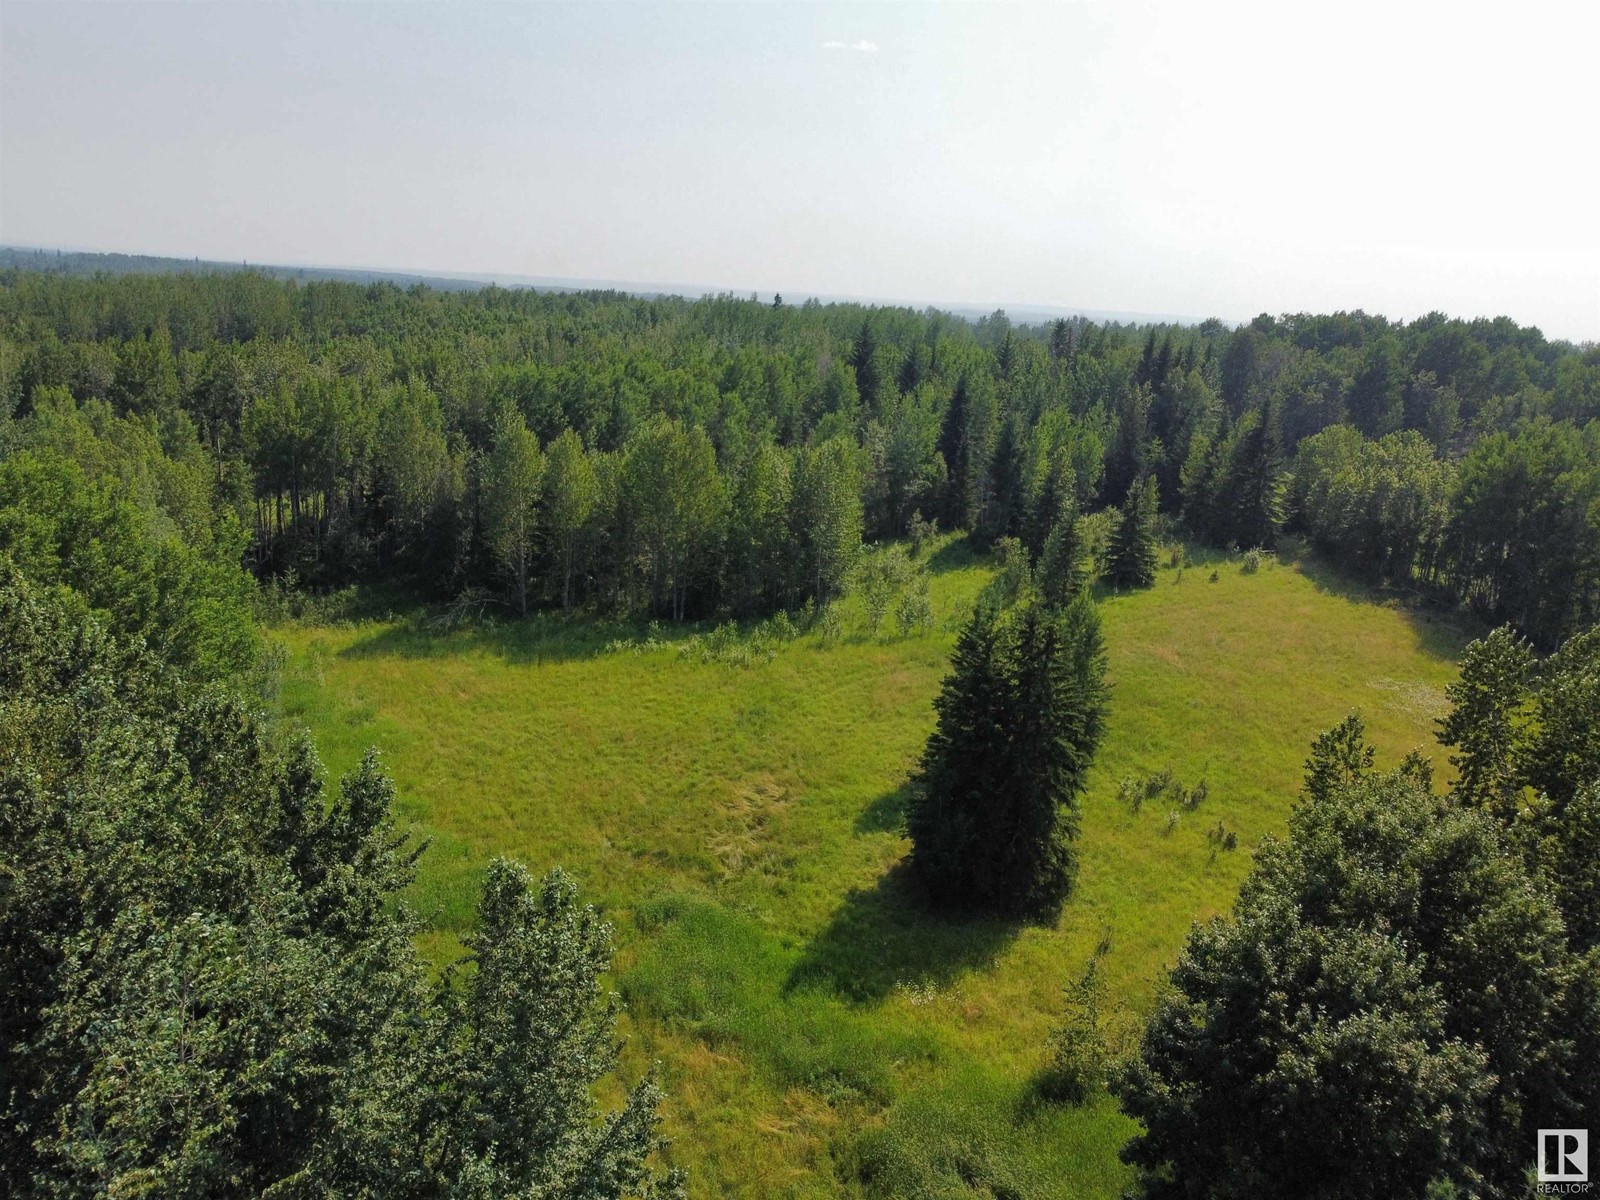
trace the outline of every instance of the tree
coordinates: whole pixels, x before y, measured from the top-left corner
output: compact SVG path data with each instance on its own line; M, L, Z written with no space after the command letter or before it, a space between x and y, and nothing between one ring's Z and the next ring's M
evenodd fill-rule
M641 430L629 444L624 465L624 494L629 517L647 564L653 610L659 608L663 586L667 592L671 618L682 621L687 613L690 590L709 570L715 549L720 541L727 500L711 440L701 427L686 431L675 422L659 419Z
M965 375L958 379L942 418L937 447L946 467L946 492L943 505L943 516L946 524L955 529L970 527L972 504L970 493L970 461L968 425L968 394L967 381Z
M1365 356L1365 361L1352 382L1347 404L1353 423L1367 436L1376 438L1400 429L1404 418L1405 371L1400 361L1399 345L1392 336L1386 336L1374 343Z
M989 501L983 512L982 530L987 541L992 542L1008 537L1016 537L1022 533L1027 500L1023 468L1024 449L1017 419L1013 417L1002 424L989 468Z
M1149 587L1154 583L1157 564L1156 524L1158 512L1155 478L1148 476L1130 489L1121 511L1121 518L1113 535L1108 566L1108 575L1114 586L1133 588Z
M551 541L553 567L559 576L563 609L570 608L574 567L600 498L599 486L593 466L579 438L571 429L566 429L551 443L548 450L543 490L544 503L541 521Z
M615 1003L598 984L609 964L609 933L559 873L535 891L519 867L492 865L472 949L475 970L433 982L412 941L418 926L400 901L419 853L393 825L394 788L370 753L328 798L310 741L282 737L225 687L194 687L134 642L112 638L98 618L0 567L0 793L6 797L0 868L7 885L0 909L0 1144L8 1193L76 1197L130 1194L248 1197L266 1194L373 1195L429 1200L466 1195L667 1196L681 1192L681 1179L655 1172L657 1090L647 1077L614 1112L597 1113L592 1089L615 1065Z
M503 416L496 426L494 445L484 462L481 481L486 538L496 558L511 579L518 613L527 615L527 582L535 552L545 463L536 439L520 415L513 412Z
M1006 625L992 606L981 604L959 638L950 672L934 705L939 719L926 747L907 816L912 869L927 893L942 905L1019 915L1038 916L1057 910L1075 879L1076 860L1071 844L1077 829L1077 800L1103 733L1107 703L1104 650L1097 613L1087 593L1082 593L1061 613L1029 603Z
M729 518L728 541L728 568L736 609L747 612L787 602L790 577L795 573L791 560L789 521L792 499L792 464L789 454L767 441L757 444L747 457L736 483Z
M819 446L802 448L795 456L790 524L798 574L795 591L825 605L843 590L861 547L862 512L859 474L854 447L844 438L833 438Z
M1461 462L1445 538L1447 567L1459 595L1494 619L1512 621L1542 647L1552 648L1563 635L1593 622L1600 606L1600 425L1581 432L1570 426L1536 422L1519 428L1515 435L1493 434L1480 440Z
M1148 388L1141 385L1133 391L1119 411L1116 435L1107 457L1103 489L1105 503L1121 506L1134 487L1147 472L1150 465L1149 419L1151 399Z
M963 373L958 379L941 423L938 448L946 466L946 489L943 513L945 524L952 529L974 529L988 499L988 467L998 414L992 386L986 377Z
M1255 328L1245 327L1231 334L1219 364L1221 396L1231 416L1239 416L1249 407L1259 376L1262 336Z
M1242 548L1274 549L1283 519L1283 486L1282 457L1274 417L1269 403L1264 400L1240 431L1229 467L1225 489L1233 509L1230 541Z
M861 404L866 414L875 415L879 410L882 371L878 360L878 346L869 318L864 318L858 335L852 347L849 362L855 374L857 389Z
M1052 527L1041 554L1036 575L1036 583L1044 604L1060 609L1084 587L1087 573L1087 547L1078 525L1079 515L1075 502L1069 501Z
M220 680L254 665L261 641L250 615L255 587L239 566L247 536L237 523L223 518L196 543L172 531L169 513L162 505L137 506L117 479L89 480L78 466L56 454L27 450L0 461L0 563L7 560L41 586L59 588L96 613L121 637L143 640L168 663L201 683Z
M1459 679L1445 688L1453 709L1440 723L1439 740L1458 751L1449 758L1459 774L1457 793L1469 803L1495 813L1503 820L1512 821L1519 806L1521 786L1516 758L1519 716L1526 700L1526 682L1534 661L1532 650L1506 626L1471 644L1463 656Z
M1118 1090L1126 1111L1144 1126L1124 1151L1147 1197L1240 1196L1267 1192L1282 1197L1420 1197L1462 1193L1495 1197L1523 1195L1536 1125L1576 1119L1595 1100L1593 1072L1579 1048L1600 1036L1594 961L1579 958L1566 946L1560 914L1489 815L1432 792L1416 764L1382 775L1366 767L1370 753L1343 735L1324 746L1323 762L1343 761L1293 814L1288 842L1266 842L1231 914L1194 930Z

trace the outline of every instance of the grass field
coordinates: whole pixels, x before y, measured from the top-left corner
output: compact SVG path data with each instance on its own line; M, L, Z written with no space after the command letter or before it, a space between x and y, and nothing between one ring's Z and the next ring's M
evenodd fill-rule
M1062 987L1108 939L1103 968L1118 1006L1112 1022L1131 1030L1194 920L1226 909L1262 836L1283 830L1311 737L1356 707L1386 760L1431 741L1464 636L1453 624L1374 601L1309 560L1277 562L1251 575L1224 559L1161 573L1153 590L1103 600L1114 710L1084 807L1080 886L1053 927L944 920L924 914L903 885L898 824L905 780L926 738L957 623L989 576L984 565L949 542L934 560L935 633L868 640L849 619L836 645L805 635L746 668L681 653L676 645L608 652L619 630L553 618L440 634L413 618L273 631L289 648L283 707L311 728L332 774L348 770L368 744L380 747L397 782L404 818L433 841L413 901L434 926L423 947L444 957L471 920L477 882L488 859L506 853L539 870L562 864L617 927L616 985L628 1002L626 1072L661 1061L673 1160L689 1171L693 1196L1117 1196L1127 1180L1115 1153L1131 1129L1109 1100L1069 1109L1033 1102L1049 1031L1062 1015ZM1170 768L1183 784L1208 783L1208 798L1191 813L1160 797L1137 809L1117 796L1119 781ZM1231 853L1206 836L1221 821L1239 840Z

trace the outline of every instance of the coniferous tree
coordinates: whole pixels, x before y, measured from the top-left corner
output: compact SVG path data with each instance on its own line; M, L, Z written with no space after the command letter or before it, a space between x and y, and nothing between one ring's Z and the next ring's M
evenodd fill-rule
M1022 531L1026 502L1023 468L1023 448L1017 420L1014 416L1004 422L999 433L989 471L989 499L984 511L981 529L986 542L995 542L1002 538L1018 536Z
M1219 363L1221 396L1230 414L1236 417L1244 412L1251 403L1259 371L1261 335L1255 328L1246 327L1238 330L1230 338Z
M1076 862L1071 843L1077 832L1077 805L1092 758L1103 735L1107 703L1104 650L1098 615L1086 591L1059 612L1034 602L1025 605L1008 626L990 605L980 605L958 641L949 675L935 704L939 721L927 744L907 821L913 871L932 899L943 905L1023 916L1045 916L1058 908L1073 884Z
M1087 571L1087 549L1078 523L1079 515L1076 503L1069 499L1050 531L1039 559L1035 580L1042 601L1048 606L1059 608L1067 604L1085 586Z
M1013 704L1006 638L997 607L980 603L957 639L948 674L934 703L938 721L924 751L920 773L907 813L907 832L913 846L912 861L914 871L932 896L943 902L958 902L972 873L968 849L991 835L983 816L1001 784L1003 772L1002 754Z
M952 529L969 528L973 501L970 476L971 458L969 423L969 393L967 379L964 373L957 381L942 419L937 448L946 466L946 489L942 509L943 521Z
M1102 495L1107 504L1120 506L1147 468L1150 448L1149 435L1150 394L1148 388L1140 384L1119 412L1116 435L1107 457Z
M1440 723L1439 740L1456 749L1449 761L1458 771L1457 793L1469 803L1492 812L1507 820L1513 819L1520 805L1521 780L1517 758L1519 716L1527 701L1526 684L1535 662L1532 650L1510 627L1504 627L1471 644L1463 656L1458 680L1445 688L1453 709Z
M867 417L875 416L879 411L882 375L878 357L878 344L872 329L870 319L864 319L852 348L849 361L854 372L861 405Z
M1139 588L1148 587L1154 583L1158 556L1155 527L1158 514L1156 483L1153 476L1148 476L1131 488L1121 510L1121 518L1113 535L1108 561L1107 573L1110 580L1117 587Z
M1224 491L1233 509L1231 541L1242 549L1274 549L1283 519L1283 499L1284 487L1280 444L1272 411L1268 402L1263 401L1238 438Z

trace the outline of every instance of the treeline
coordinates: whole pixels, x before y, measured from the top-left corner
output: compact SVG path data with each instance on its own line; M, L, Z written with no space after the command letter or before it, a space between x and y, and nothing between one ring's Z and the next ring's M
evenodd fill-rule
M1457 460L1442 458L1413 430L1369 441L1347 426L1328 429L1301 443L1293 484L1295 518L1319 548L1365 577L1397 583L1511 621L1546 647L1595 622L1600 596L1600 425L1537 421L1480 438Z
M439 597L486 589L515 607L576 605L678 618L753 613L828 601L844 585L860 543L905 535L918 518L992 542L1016 537L1036 562L1063 514L1144 505L1204 542L1269 549L1287 523L1356 568L1516 622L1547 644L1591 619L1598 579L1585 566L1560 612L1536 602L1518 555L1550 563L1588 556L1596 536L1574 455L1593 462L1593 437L1580 431L1600 414L1600 352L1551 341L1506 319L1390 321L1357 313L1139 329L1074 321L1015 327L1000 312L973 324L941 313L711 297L696 301L487 289L463 293L227 275L78 279L0 272L0 398L14 416L5 438L15 450L75 456L52 432L68 406L143 424L177 458L200 446L214 473L214 503L248 530L251 568L318 588L385 578ZM1370 519L1329 521L1323 502L1333 445L1402 438L1408 480L1414 466L1448 533L1378 546Z
M618 1080L618 1002L603 983L611 964L611 931L558 869L539 879L506 859L489 865L466 955L453 964L422 960L404 895L422 851L395 823L393 786L373 755L331 788L309 740L262 713L253 582L243 568L251 503L235 462L210 452L183 409L144 411L37 387L21 419L6 422L0 462L0 1076L0 1196L378 1196L436 1200L461 1196L680 1197L685 1180L664 1163L653 1077Z

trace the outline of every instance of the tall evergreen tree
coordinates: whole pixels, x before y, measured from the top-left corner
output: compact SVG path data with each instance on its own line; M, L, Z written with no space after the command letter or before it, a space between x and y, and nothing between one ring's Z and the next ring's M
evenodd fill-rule
M1273 412L1269 402L1264 400L1238 438L1226 485L1226 494L1233 508L1232 541L1243 549L1257 548L1269 550L1275 548L1283 517L1284 482L1280 444Z
M935 902L955 907L1027 916L1047 915L1058 908L1073 884L1076 863L1071 843L1077 831L1077 802L1104 729L1106 707L1105 660L1098 615L1086 591L1061 612L1029 602L1007 626L989 605L980 605L958 641L949 675L935 703L939 721L926 747L907 820L915 875Z
M860 401L864 412L868 418L877 415L881 399L882 373L878 358L878 344L869 319L864 317L860 330L852 347L849 361L854 372Z
M1063 607L1085 586L1087 569L1087 549L1078 523L1079 515L1076 503L1069 498L1051 529L1040 555L1035 579L1041 598L1046 605L1057 608Z
M1116 434L1107 456L1102 495L1108 505L1121 505L1136 482L1148 469L1151 395L1147 387L1140 385L1132 393L1119 411Z
M1154 583L1157 564L1156 524L1158 513L1156 481L1151 474L1131 488L1121 510L1121 518L1113 535L1107 570L1111 581L1116 587L1137 588L1149 587Z
M1230 414L1236 417L1248 408L1252 400L1260 368L1261 336L1257 330L1246 326L1232 334L1219 364L1221 396Z
M942 516L946 525L953 529L970 528L974 500L971 487L971 452L969 424L969 394L967 378L964 372L956 383L942 418L937 448L946 466L946 490L942 507Z
M980 530L985 541L992 542L1022 534L1026 508L1026 490L1023 472L1024 449L1018 419L1014 415L1002 424L989 469L988 503L985 507Z

